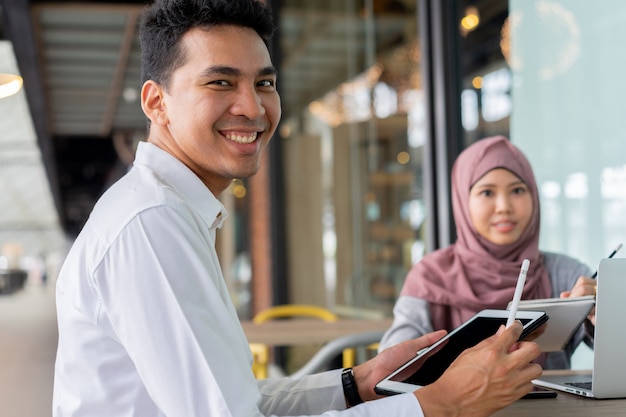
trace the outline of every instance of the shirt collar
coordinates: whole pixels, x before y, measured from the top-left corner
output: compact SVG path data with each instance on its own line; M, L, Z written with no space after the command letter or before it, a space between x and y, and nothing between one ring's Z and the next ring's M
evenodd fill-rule
M137 150L134 165L147 167L176 190L197 209L210 228L221 228L224 221L228 216L228 212L220 201L211 192L195 173L179 160L168 152L151 143L145 142L139 142Z

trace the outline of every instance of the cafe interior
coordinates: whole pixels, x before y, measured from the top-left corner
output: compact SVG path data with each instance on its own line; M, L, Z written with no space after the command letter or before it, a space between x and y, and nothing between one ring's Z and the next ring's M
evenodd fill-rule
M391 322L393 306L410 267L426 254L455 242L449 183L452 162L470 143L494 135L506 135L530 158L537 179L542 207L540 248L577 257L593 269L626 236L626 116L625 41L626 5L618 0L344 0L269 0L279 29L270 46L284 114L257 176L235 180L219 198L231 214L218 234L217 248L228 289L260 365L258 377L322 369L328 358L352 365L374 354L377 341ZM9 314L45 303L42 322L54 326L54 281L64 257L100 195L132 166L135 147L146 138L146 120L140 108L140 49L136 31L144 1L74 1L0 0L0 279L0 307ZM267 312L278 306L289 307L276 315L315 315L311 322L334 323L288 340L280 337L296 331L282 320L273 334L255 327L276 318ZM51 366L48 362L40 399L50 402ZM575 367L588 368L593 357L588 351L580 351ZM55 335L38 346L54 358Z

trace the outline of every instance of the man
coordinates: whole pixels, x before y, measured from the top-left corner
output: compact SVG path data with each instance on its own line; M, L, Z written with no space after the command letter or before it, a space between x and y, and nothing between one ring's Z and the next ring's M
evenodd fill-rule
M378 398L373 385L421 349L442 337L444 332L436 332L391 348L349 372L332 371L299 379L255 380L250 368L252 358L220 270L214 246L216 230L227 216L217 197L233 179L251 176L257 171L261 154L276 128L281 114L275 73L266 44L273 29L269 11L255 0L159 0L144 13L141 30L144 82L140 101L151 126L147 143L140 143L133 169L101 198L64 262L57 285L59 335L53 405L54 416L140 416L209 417L313 414L367 416L425 416L486 416L516 400L531 389L531 379L539 377L541 366L528 363L540 353L534 342L516 343L522 328L517 324L464 353L440 380L413 393L357 404Z

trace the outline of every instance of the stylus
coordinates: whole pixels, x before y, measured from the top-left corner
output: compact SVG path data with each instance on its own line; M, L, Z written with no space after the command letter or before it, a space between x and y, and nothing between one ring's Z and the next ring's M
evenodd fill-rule
M529 259L524 259L522 263L521 269L518 278L513 298L509 315L507 320L506 327L510 327L514 323L518 308L521 298L526 278L530 263Z
M621 243L616 246L616 247L611 253L608 257L609 258L611 258L615 256L617 252L621 249L622 245ZM597 269L590 278L596 278L598 273Z

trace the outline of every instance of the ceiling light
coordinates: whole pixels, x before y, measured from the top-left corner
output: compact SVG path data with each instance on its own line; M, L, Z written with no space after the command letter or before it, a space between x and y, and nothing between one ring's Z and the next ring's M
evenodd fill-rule
M21 89L23 82L22 77L12 74L4 74L0 73L0 99L10 96L17 93Z
M480 18L478 9L474 6L468 6L466 10L465 16L461 19L461 30L464 35L476 29L480 22Z
M128 103L132 103L136 101L138 99L139 95L139 94L136 88L130 87L128 87L123 90L123 96L124 100Z

